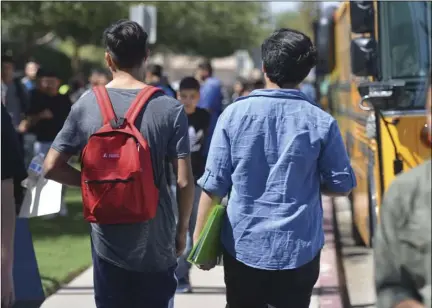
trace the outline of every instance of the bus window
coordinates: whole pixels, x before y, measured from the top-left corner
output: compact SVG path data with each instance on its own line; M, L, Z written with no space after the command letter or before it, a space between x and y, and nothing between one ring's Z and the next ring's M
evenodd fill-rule
M387 2L389 11L388 26L391 66L391 78L418 78L426 77L429 71L430 59L430 46L431 26L430 17L431 3L426 1L416 2L407 1L399 2Z

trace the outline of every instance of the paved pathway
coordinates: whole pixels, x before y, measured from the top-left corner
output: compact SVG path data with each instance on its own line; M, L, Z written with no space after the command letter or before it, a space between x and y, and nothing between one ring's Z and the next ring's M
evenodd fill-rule
M321 268L320 277L315 287L311 303L310 308L342 308L338 283L336 267L336 256L333 241L332 206L329 199L324 199L323 205L325 214L324 222L324 226L326 233L326 245L322 253ZM208 272L201 271L193 267L191 274L191 280L194 287L194 293L176 295L175 300L175 308L225 308L225 288L223 278L223 268L219 266ZM95 308L93 297L92 268L90 268L66 286L50 297L45 301L41 308Z

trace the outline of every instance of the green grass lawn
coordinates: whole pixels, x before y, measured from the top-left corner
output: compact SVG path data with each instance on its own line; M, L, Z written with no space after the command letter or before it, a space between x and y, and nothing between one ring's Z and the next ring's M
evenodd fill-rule
M91 265L91 253L90 249L89 224L83 220L82 210L81 193L79 188L68 188L66 199L69 213L67 217L58 217L49 220L42 217L38 218L33 218L29 220L36 255L43 286L46 294L51 294L62 285L70 281L85 269Z

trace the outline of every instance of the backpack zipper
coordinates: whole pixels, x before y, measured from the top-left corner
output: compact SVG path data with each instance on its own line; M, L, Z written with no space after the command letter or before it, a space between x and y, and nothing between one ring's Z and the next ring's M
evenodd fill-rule
M88 185L89 184L95 183L96 184L115 183L125 183L132 182L134 180L133 177L130 177L126 179L121 179L103 180L87 180L83 181Z

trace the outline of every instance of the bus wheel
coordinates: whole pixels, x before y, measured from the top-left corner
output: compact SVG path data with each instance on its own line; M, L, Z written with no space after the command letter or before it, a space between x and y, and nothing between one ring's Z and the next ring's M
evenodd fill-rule
M354 242L354 245L357 246L363 247L366 245L360 235L355 223L355 217L354 200L352 192L348 197L349 199L351 210L351 230L352 238Z

